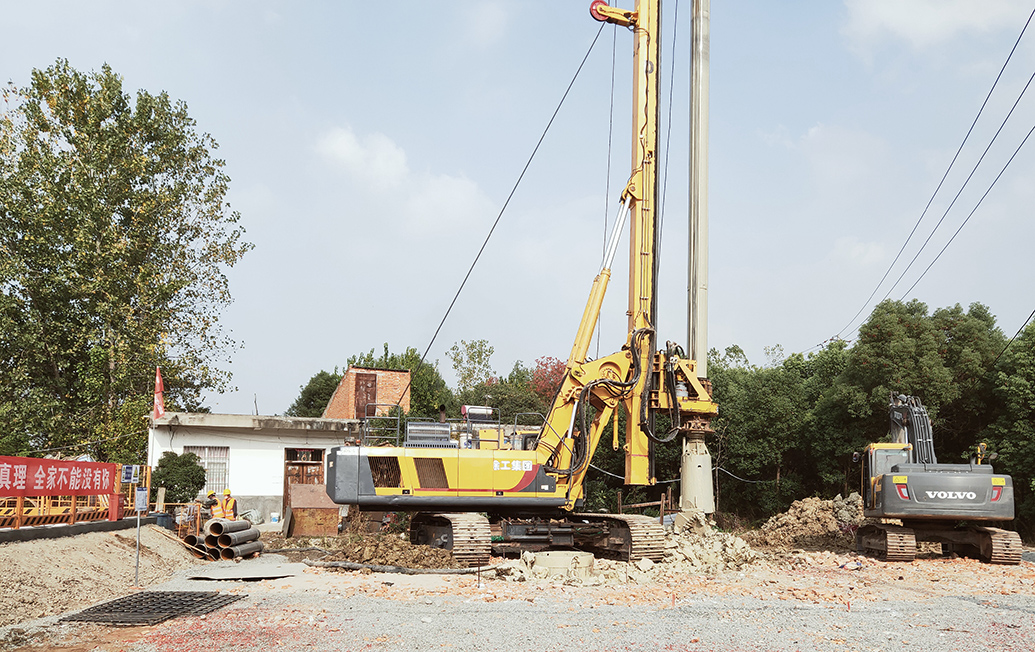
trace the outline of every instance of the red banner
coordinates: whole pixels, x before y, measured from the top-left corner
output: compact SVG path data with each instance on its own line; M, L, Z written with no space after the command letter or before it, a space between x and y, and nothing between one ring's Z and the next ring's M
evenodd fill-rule
M90 495L107 495L115 492L116 472L116 464L104 463L54 460L50 459L0 456L0 497L71 495L79 496Z

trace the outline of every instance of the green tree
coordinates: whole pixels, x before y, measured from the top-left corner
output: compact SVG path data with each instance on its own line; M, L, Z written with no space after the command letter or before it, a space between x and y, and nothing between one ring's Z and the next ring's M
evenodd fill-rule
M1035 466L1031 463L1035 458L1035 323L1027 325L1021 334L1003 353L996 368L994 393L1000 408L997 418L986 432L990 450L998 453L998 459L993 462L996 471L1010 474L1013 478L1017 516L1022 522L1019 528L1031 537L1035 526Z
M519 415L523 415L518 422L525 425L538 425L542 422L531 414L545 415L550 406L535 389L532 382L533 372L518 361L506 378L490 378L466 390L457 392L457 399L462 404L491 406L497 409L501 423L513 423Z
M313 376L306 385L300 388L300 394L293 403L285 412L285 416L304 417L321 417L341 380L342 376L336 366L333 373L322 370Z
M34 70L29 88L6 87L0 118L0 452L11 453L104 440L90 451L100 460L138 460L147 446L145 416L153 389L154 367L162 366L170 408L198 409L202 391L223 389L230 376L217 366L234 344L221 330L217 315L231 300L224 272L251 248L225 198L229 181L222 161L211 156L217 145L210 135L199 133L183 102L139 90L134 98L123 90L122 79L106 65L98 72L80 73L62 59L46 70Z
M461 393L487 381L495 375L491 367L490 360L494 350L487 340L482 339L469 342L463 340L459 343L453 345L447 353L457 377L457 388Z
M373 348L368 353L351 356L346 363L351 366L406 370L411 371L410 404L409 416L420 417L437 418L440 405L446 405L448 410L458 409L458 404L437 369L437 362L421 362L421 355L414 347L407 347L403 353L390 353L388 343L385 343L382 354L376 356Z
M206 481L205 469L201 466L199 457L193 453L185 453L181 455L171 452L164 452L151 476L152 492L151 501L156 500L158 487L166 487L166 501L172 503L186 503L194 500L205 485Z

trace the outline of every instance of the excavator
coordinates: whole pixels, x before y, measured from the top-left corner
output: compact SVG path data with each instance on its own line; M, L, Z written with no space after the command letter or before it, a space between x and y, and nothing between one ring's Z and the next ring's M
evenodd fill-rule
M674 342L659 346L657 333L658 164L659 160L660 0L637 0L635 10L618 9L596 0L590 6L592 18L630 29L634 42L632 170L621 196L619 213L609 237L603 264L592 285L566 366L563 381L540 427L528 436L511 437L491 436L471 418L461 438L450 423L408 421L403 442L339 447L329 453L327 492L334 502L371 510L415 512L410 519L410 541L450 549L458 560L473 567L488 563L492 542L527 547L573 547L629 561L662 559L664 531L657 519L640 515L583 513L586 473L609 424L613 424L613 447L620 448L618 410L625 411L624 480L627 485L655 485L654 448L681 437L683 494L679 508L714 512L711 479L711 460L704 441L718 410L696 361ZM593 360L587 355L610 278L612 265L626 221L629 226L629 279L628 332L624 345L616 352ZM665 432L658 432L657 414L667 414Z
M889 404L890 425L889 442L870 443L862 453L853 455L856 462L862 461L862 488L864 516L880 520L898 519L901 525L884 522L863 525L855 533L859 553L875 553L890 561L911 561L916 556L916 541L939 542L943 554L956 553L996 564L1020 564L1022 544L1018 533L983 524L1009 521L1014 519L1014 498L1012 477L997 473L984 460L995 460L995 453L987 454L986 444L981 443L967 465L939 463L935 454L930 416L918 397L893 394Z

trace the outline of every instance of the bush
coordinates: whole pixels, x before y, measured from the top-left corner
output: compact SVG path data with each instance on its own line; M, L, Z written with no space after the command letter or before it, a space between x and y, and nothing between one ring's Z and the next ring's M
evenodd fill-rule
M166 487L165 501L171 503L186 503L194 500L206 483L206 476L205 469L201 466L199 457L193 453L186 453L179 455L172 452L164 452L157 466L152 474L152 500L156 499L157 487Z

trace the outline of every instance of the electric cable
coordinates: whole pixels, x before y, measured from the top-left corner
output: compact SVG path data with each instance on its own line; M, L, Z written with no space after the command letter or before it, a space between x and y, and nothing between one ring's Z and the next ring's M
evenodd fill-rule
M915 233L945 181L970 136L1009 62L1014 54L1035 13L1033 9L1022 29L977 113L965 136L922 213L910 232L895 258L876 286L862 306L845 327L840 330L832 339L838 338L853 325L861 313L865 310L900 258L910 240ZM821 344L810 348L817 348Z
M721 471L729 476L742 482L753 484L773 483L777 480L750 480L742 478L732 473L721 467L715 467L716 470Z
M657 211L658 217L657 231L663 234L663 230L667 193L667 186L669 174L669 165L672 122L672 114L674 102L674 87L676 50L678 31L678 16L679 2L676 0L674 6L672 52L671 56L673 64L669 67L670 75L666 124L665 155L664 159L661 201ZM660 264L661 251L663 239L659 237L655 255ZM655 287L655 292L660 291Z
M606 23L602 23L574 75L568 85L527 161L513 186L454 296L437 327L427 347L418 362L417 370L423 365L426 358L466 284L474 270L487 245L522 181L574 84L590 55ZM413 374L417 371L413 370L410 375L410 379L395 405L400 408L403 395L407 395L412 385Z
M887 298L909 270L929 243L931 239L943 222L945 218L969 183L988 152L997 139L1000 134L1025 93L1035 78L1035 73L1033 73L1019 95L1005 118L987 146L981 155L959 190L933 229L910 262L902 272L898 278L885 295L882 301ZM1020 147L1019 145L1010 159L1011 163L1013 159ZM1021 147L1031 133L1030 131L1021 144ZM1005 171L1006 167L1005 165L1002 172L996 178L997 182L1000 175ZM993 186L996 184L993 181ZM985 198L982 195L982 200ZM1010 165L1008 161L1007 166ZM972 210L971 215L974 214ZM964 224L967 223L965 219ZM968 221L970 216L968 215ZM987 190L985 194L987 195ZM980 200L978 205L980 205Z
M995 367L996 364L1002 356L1024 329L1031 321L1035 316L1035 310L1033 310L1026 321L1022 325L1011 339L1007 343L997 356L990 366L990 369Z
M1016 156L1035 130L1035 126L1033 126L998 174L986 190L977 203L952 236L927 267L905 293L902 295L903 300L924 277L958 235L983 202L989 193L1005 172Z

